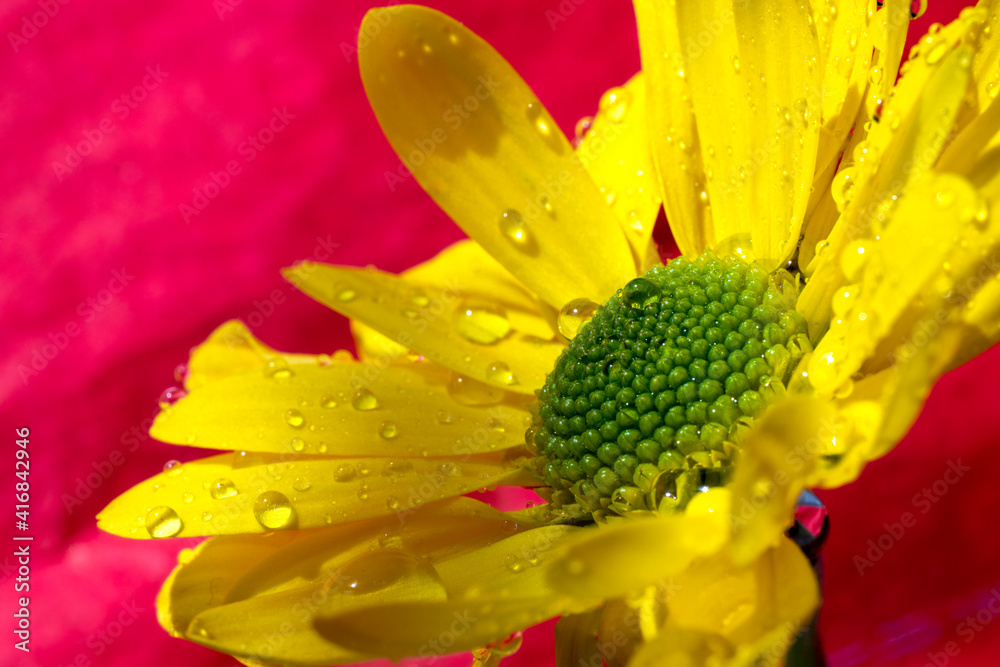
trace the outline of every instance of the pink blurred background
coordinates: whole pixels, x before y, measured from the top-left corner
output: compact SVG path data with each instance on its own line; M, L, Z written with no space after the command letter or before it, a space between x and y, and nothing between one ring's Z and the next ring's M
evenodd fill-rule
M2 665L233 665L234 660L167 636L155 622L154 596L184 542L131 542L97 532L93 517L112 497L175 458L192 459L201 452L158 444L145 435L162 389L174 384L173 369L222 320L241 317L264 340L279 349L318 352L351 346L346 322L283 283L277 270L305 257L398 271L430 257L463 234L410 179L390 190L383 174L399 165L366 104L352 47L364 11L375 3L359 1L266 3L236 0L100 4L35 0L4 3L0 15L5 41L0 54L0 173L4 187L0 208L2 454L0 496L13 505L14 428L31 427L32 653L13 651L13 515L0 520ZM996 383L1000 352L994 351L942 379L915 429L900 446L847 488L821 494L832 514L833 531L826 550L826 600L820 624L831 665L993 665L1000 650L1000 621L987 605L1000 595L1000 539L993 520L1000 495ZM428 3L460 19L496 46L524 76L568 134L578 118L593 112L602 91L625 80L640 67L633 15L627 4L579 0L442 1ZM527 632L525 646L509 665L551 665L551 623ZM241 167L196 216L180 212L234 159ZM914 37L958 14L960 3L933 2L928 14L913 25ZM242 142L267 126L277 112L284 127L252 157ZM889 530L908 511L917 523L896 539ZM951 461L970 468L953 485L943 482ZM872 559L861 575L855 556ZM944 654L948 641L956 642L957 656ZM915 498L926 486L935 502ZM979 611L977 626L959 625Z

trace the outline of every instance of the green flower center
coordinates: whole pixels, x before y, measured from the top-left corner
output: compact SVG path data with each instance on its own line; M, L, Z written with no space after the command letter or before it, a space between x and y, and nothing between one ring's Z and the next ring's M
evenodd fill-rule
M708 252L692 262L681 257L652 270L623 287L582 326L558 360L539 395L538 412L527 435L537 450L537 473L551 489L551 503L571 518L601 517L601 513L682 509L694 494L726 482L747 430L771 400L782 395L796 363L809 350L805 319L793 309L798 292L798 279L783 269L771 274L734 256L720 259Z

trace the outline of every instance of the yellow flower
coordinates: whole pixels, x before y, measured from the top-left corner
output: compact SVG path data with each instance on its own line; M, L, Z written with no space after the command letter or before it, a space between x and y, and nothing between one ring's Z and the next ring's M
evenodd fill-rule
M472 239L401 275L302 262L285 275L309 295L352 318L360 356L284 354L266 347L237 322L226 323L192 354L185 398L164 407L151 432L159 440L231 451L171 468L116 498L98 517L103 530L133 538L215 536L181 555L157 602L160 622L171 633L251 662L320 665L478 649L477 664L495 664L518 645L517 630L557 615L558 664L741 665L781 657L816 609L820 593L807 559L785 535L800 490L848 483L907 431L936 377L992 345L1000 334L1000 284L991 256L1000 240L997 81L1000 70L997 3L984 1L947 27L935 26L912 53L895 85L912 3L833 2L807 7L791 0L664 2L636 0L644 72L608 94L575 151L513 68L473 33L438 12L410 6L371 11L361 31L372 40L359 54L363 81L379 123L415 178ZM551 503L519 512L502 513L464 494L498 486L538 486ZM684 257L662 269L650 234L662 204Z

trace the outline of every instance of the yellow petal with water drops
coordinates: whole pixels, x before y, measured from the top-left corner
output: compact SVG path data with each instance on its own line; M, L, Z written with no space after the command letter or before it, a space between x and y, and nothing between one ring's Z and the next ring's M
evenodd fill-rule
M816 6L816 22L821 34L822 65L822 124L816 162L817 177L837 161L854 126L871 78L872 41L865 31L868 3L864 0L848 0L844 2L832 3L822 0ZM819 180L813 184L819 190L828 189L829 178ZM807 216L805 225L810 224Z
M585 297L601 304L636 274L630 250L615 218L566 139L538 99L509 64L482 39L453 19L425 7L404 6L372 10L366 15L360 32L370 42L358 52L362 81L378 121L405 166L452 219L535 293L557 309L573 298Z
M583 131L577 151L582 163L616 215L636 257L637 273L643 273L660 262L656 246L652 241L653 228L661 205L660 189L653 163L649 140L649 125L646 100L646 83L641 71L623 86L613 88L605 93L601 100L598 112L592 119L582 120L578 128Z
M891 223L899 198L930 169L941 154L967 90L970 61L968 47L940 43L946 54L933 62L916 65L902 79L893 97L888 101L881 121L868 136L865 147L873 156L854 168L841 170L835 179L833 195L843 212L830 235L827 248L819 259L813 277L803 290L796 307L809 323L810 335L815 341L824 332L832 316L831 304L836 291L843 286L857 281L864 266L864 257L859 261L858 250L864 248L866 240L881 233Z
M977 185L984 185L991 177L995 177L1000 169L997 157L1000 151L996 144L1000 134L1000 102L995 97L986 109L963 128L943 153L937 166L938 170L957 173L967 177L974 178Z
M823 104L818 42L810 8L795 0L767 0L732 3L740 66L737 76L740 86L727 91L748 118L747 126L750 153L744 157L745 182L738 178L735 188L742 191L752 207L749 222L755 256L773 269L794 252L810 195L819 139L819 125ZM735 70L733 63L722 62L727 72Z
M980 14L979 18L983 23L980 41L974 55L973 70L977 91L978 108L981 112L995 99L1000 91L1000 3L996 0L981 0L977 5L976 11Z
M466 650L501 641L513 633L559 614L580 613L600 602L580 595L557 593L548 585L546 575L566 538L584 529L567 526L549 526L529 530L474 552L436 564L435 569L448 595L446 602L403 602L360 610L324 609L314 623L320 634L339 645L396 659L408 656L427 656Z
M441 288L460 284L466 308L459 308L459 318L454 323L459 331L468 324L468 310L476 311L476 306L489 302L499 306L499 314L504 315L509 322L512 329L528 335L549 339L556 333L551 324L554 314L553 309L539 299L477 243L470 240L462 240L450 246L430 260L403 272L403 276L416 282Z
M868 115L873 116L877 114L879 105L884 104L893 93L900 67L911 15L912 0L884 0L881 8L877 11L869 4L869 16L867 32L877 50L872 65L880 70L880 79L869 86Z
M582 665L599 664L603 657L598 649L597 638L598 626L604 607L599 608L578 614L571 614L563 615L557 622L555 626L555 655L556 667L578 667Z
M322 303L383 333L402 346L409 348L454 371L496 387L522 394L531 394L542 385L556 358L563 349L563 344L515 331L502 307L489 301L471 302L464 298L467 287L458 276L452 284L441 288L417 283L395 275L369 270L310 263L302 263L284 271L284 275L300 289Z
M651 0L634 0L639 32L640 47L647 97L649 124L648 130L653 159L660 185L660 193L671 230L681 252L692 259L714 245L716 238L713 228L694 112L686 76L674 7Z
M348 351L340 351L334 355L313 355L279 352L259 341L241 321L231 320L217 327L206 341L192 350L184 383L185 389L190 392L200 387L231 376L249 372L261 373L283 378L292 366L309 366L338 364L354 360Z
M116 497L98 516L99 528L114 534L139 539L261 533L299 528L313 528L383 516L405 518L423 504L501 485L532 486L535 478L521 468L523 462L498 455L467 456L458 461L435 459L377 458L336 459L328 457L299 456L233 452L173 466Z
M385 365L357 363L287 365L281 373L273 374L269 365L258 363L258 368L202 386L158 414L149 433L155 438L168 443L212 448L297 455L416 457L451 457L457 460L463 456L524 446L524 430L531 420L527 408L499 403L503 393L498 391L493 405L469 405L444 369L426 373L425 364Z
M215 649L239 656L289 664L327 665L366 660L376 657L344 649L322 638L312 627L312 617L322 606L348 608L406 599L441 599L443 591L432 564L487 546L533 526L512 522L505 514L469 498L457 498L421 507L401 522L395 516L313 530L276 533L269 536L228 536L205 541L192 552L182 552L180 563L163 587L157 602L159 621L173 636L182 636ZM275 618L282 619L281 642L274 642Z
M961 258L961 242L979 248L989 241L978 218L986 204L967 180L952 174L929 174L916 181L896 205L890 221L878 238L856 243L845 252L844 264L855 281L839 288L831 301L833 317L829 330L817 346L809 368L810 381L818 391L829 396L859 371L876 372L894 361L891 356L905 339L912 337L919 320L934 316L932 310L925 315L918 301L925 300L931 310L941 307L934 297L951 291L954 283L948 274L963 267L953 265ZM863 266L851 267L850 260Z
M732 551L734 562L744 564L754 561L763 552L784 538L784 532L791 525L796 501L814 468L817 455L835 435L834 414L823 402L810 398L790 398L773 405L754 426L745 440L741 457L731 484L731 501Z
M553 588L567 594L574 593L600 598L616 597L639 590L680 572L699 556L715 552L728 538L729 529L722 515L685 516L672 515L652 518L643 517L617 523L580 536L567 547L567 552L550 572Z

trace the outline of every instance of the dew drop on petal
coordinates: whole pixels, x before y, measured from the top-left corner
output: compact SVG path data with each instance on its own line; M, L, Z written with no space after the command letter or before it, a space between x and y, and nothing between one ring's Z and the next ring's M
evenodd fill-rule
M164 464L163 468L163 472L170 475L175 476L179 474L183 469L183 465L180 461L176 460L170 460Z
M149 534L155 538L167 538L175 536L180 533L183 527L183 523L178 515L171 507L165 506L158 506L149 510L145 518L144 524Z
M384 421L379 428L379 435L384 439L395 439L398 435L398 427L393 421Z
M831 195L837 208L838 212L843 212L851 200L851 191L854 186L857 174L856 169L852 164L841 169L834 177L831 187Z
M453 415L449 411L443 410L439 410L436 416L438 423L446 425L454 423L455 420Z
M275 530L285 528L291 525L295 519L295 512L288 498L280 492L271 490L259 494L254 501L253 512L256 519L262 526L270 530Z
M357 294L355 290L349 287L342 286L337 293L337 299L342 302L347 302L351 301L356 298Z
M321 407L329 409L337 407L338 403L334 397L327 395L328 396L323 396L320 400Z
M184 389L177 387L169 387L162 392L158 402L161 409L167 410L173 407L176 403L187 395L187 393Z
M290 446L293 451L298 452L302 452L305 447L304 441L300 438L293 438L290 442Z
M592 318L599 308L598 304L584 298L579 298L566 303L559 312L557 324L559 333L568 340L574 338L584 324Z
M527 251L533 249L534 245L534 240L528 225L519 211L512 209L508 209L501 214L499 220L499 228L504 237L518 249Z
M336 570L331 578L334 584L324 604L324 611L329 612L340 609L344 605L353 603L343 601L341 596L371 596L402 601L410 595L418 595L421 600L444 600L447 596L442 580L435 569L427 560L398 549L383 549L359 555Z
M869 259L870 253L868 247L868 242L864 240L859 240L851 243L845 248L841 256L841 267L846 279L850 282L858 282L865 267Z
M307 490L311 487L311 483L307 479L303 478L297 478L292 485L294 490L302 492Z
M511 385L516 384L517 380L506 363L501 361L494 361L487 366L486 373L487 379L495 383L505 385Z
M487 345L496 343L510 332L511 326L504 308L498 304L482 299L468 299L459 304L453 316L453 324L457 332L471 342Z
M334 479L338 482L347 482L357 478L357 472L355 468L352 464L346 463L339 466L334 472Z
M285 414L285 420L287 424L293 428L301 428L303 425L305 420L301 412L295 409L290 409Z
M379 405L377 397L367 388L362 387L356 390L352 396L351 403L354 408L361 411L368 411L376 409Z
M449 380L448 389L449 394L453 400L462 405L492 405L500 402L504 395L502 390L469 377L456 373L452 373Z
M219 499L228 498L236 495L238 491L234 483L230 480L226 478L220 478L212 482L209 489L210 495L213 499Z
M293 373L286 360L280 357L276 357L267 361L264 367L264 373L265 377L276 379L285 379L292 376Z

